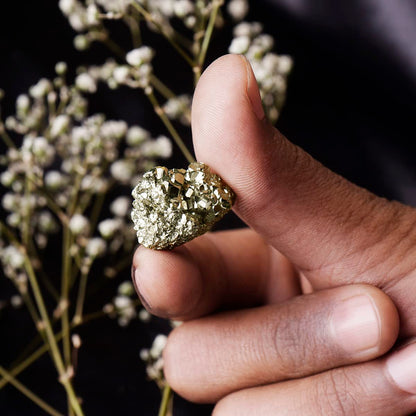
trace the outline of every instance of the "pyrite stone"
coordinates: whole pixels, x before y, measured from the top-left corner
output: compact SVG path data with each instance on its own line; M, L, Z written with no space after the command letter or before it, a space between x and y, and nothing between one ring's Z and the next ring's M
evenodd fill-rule
M137 235L138 242L144 246L153 249L170 249L189 241L196 237L205 233L231 209L235 196L230 187L217 175L211 172L210 168L202 163L196 162L189 165L188 169L173 169L169 170L165 167L158 166L145 173L143 178L133 190L132 195L134 199L131 215Z

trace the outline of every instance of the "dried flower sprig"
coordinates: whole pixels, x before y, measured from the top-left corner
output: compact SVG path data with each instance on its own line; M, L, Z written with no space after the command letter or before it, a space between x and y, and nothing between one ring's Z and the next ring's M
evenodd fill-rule
M1 202L8 216L0 224L0 261L6 275L15 286L17 293L0 307L17 306L21 301L25 304L39 332L38 340L44 343L15 367L2 372L0 388L10 382L16 384L18 374L49 350L68 397L68 414L82 415L83 411L72 386L77 367L74 357L80 346L80 339L71 336L72 330L87 321L102 316L115 317L122 327L137 318L147 322L150 316L133 297L131 283L122 283L113 299L100 311L85 315L89 278L99 258L122 258L118 263L103 265L104 275L113 279L129 262L131 256L123 257L122 253L131 253L135 243L134 233L129 223L130 199L126 196L130 187L136 184L143 173L154 166L155 160L168 158L172 152L171 139L165 136L152 137L151 133L141 126L128 126L123 120L107 120L103 114L88 115L88 96L99 92L99 83L105 83L112 89L126 86L144 93L169 134L190 163L194 158L179 134L178 123L190 127L191 96L189 91L178 93L169 87L169 82L158 78L153 60L158 51L147 44L146 34L149 30L162 35L188 65L195 86L200 78L213 34L230 19L236 25L229 52L245 54L251 63L260 87L266 114L272 122L278 118L285 98L287 78L292 66L291 57L273 54L273 38L263 34L261 24L242 22L248 11L248 0L59 0L59 7L76 33L74 40L75 48L86 51L93 42L101 42L109 48L113 57L103 63L78 69L74 82L67 82L67 66L62 61L56 65L56 79L42 79L16 99L16 113L0 123L0 135L9 150L0 157L0 163L4 168L0 178L2 185L8 189ZM148 374L164 390L159 416L170 414L172 392L163 377L163 362L161 354L166 337L159 334L150 350L141 353L146 362ZM43 254L58 238L62 243L61 277L59 283L50 278L42 263ZM108 21L124 24L131 33L131 45L119 45L110 37ZM116 194L108 214L103 215L102 209L110 193ZM45 404L50 414L55 410L41 399L37 404ZM53 332L53 323L60 321L60 331ZM50 310L46 308L45 299L55 306ZM116 187L126 193L113 192ZM20 389L29 396L31 390Z

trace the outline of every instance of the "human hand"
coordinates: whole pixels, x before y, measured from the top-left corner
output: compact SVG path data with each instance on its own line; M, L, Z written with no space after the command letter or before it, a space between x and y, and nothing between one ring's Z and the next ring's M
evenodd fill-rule
M196 91L192 112L194 141L198 159L206 163L230 185L237 195L235 211L252 229L208 234L174 250L158 252L140 247L134 257L134 279L142 298L153 314L188 321L172 332L165 351L165 374L172 387L186 398L196 401L218 401L214 415L343 414L399 415L416 411L416 344L412 343L386 357L374 359L389 350L395 341L399 327L398 317L393 305L384 292L393 300L400 314L400 334L403 339L416 336L416 260L415 234L416 211L403 205L378 198L326 169L265 122L257 89L252 73L244 59L237 56L226 56L215 62L203 75ZM299 276L310 284L315 292L300 297ZM225 308L238 310L199 318Z

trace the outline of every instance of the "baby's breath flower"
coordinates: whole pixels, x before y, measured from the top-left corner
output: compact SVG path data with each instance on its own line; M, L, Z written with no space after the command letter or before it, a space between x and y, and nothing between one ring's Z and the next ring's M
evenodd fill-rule
M119 285L118 290L117 290L120 295L127 296L132 296L135 292L133 285L130 281L124 281Z
M132 146L136 146L141 144L145 141L149 139L150 139L150 133L146 130L141 127L137 126L131 126L128 130L126 138L127 143Z
M118 66L114 69L113 74L114 79L117 83L122 84L127 82L131 75L130 74L130 68L125 65L121 65L123 66Z
M110 211L116 216L120 218L122 218L126 216L129 212L131 204L131 202L130 198L123 196L117 198L111 203L110 207Z
M229 48L229 52L233 54L244 54L248 49L250 45L250 38L247 36L240 36L233 39L231 44Z
M38 99L45 97L51 90L52 89L52 85L50 81L44 78L43 78L38 81L38 83L29 88L29 93L33 98Z
M249 8L248 1L246 0L232 0L228 3L227 8L227 10L230 15L234 20L239 21L243 19L247 15Z
M77 4L77 0L59 0L59 7L64 14L67 15L71 14L74 11Z
M147 141L143 144L142 149L143 155L147 157L156 158L169 158L172 153L172 143L170 139L165 136L160 136L156 139L151 141Z
M195 5L189 0L176 0L173 4L173 10L176 16L180 18L184 18L186 16L195 12Z
M30 108L30 100L27 94L22 94L17 97L16 102L16 111L19 116L23 118L28 112Z
M82 51L86 50L90 47L91 43L91 41L87 35L81 34L74 37L73 43L76 50Z
M67 182L67 178L59 171L48 171L45 175L44 181L47 188L51 190L56 190L60 189L64 186L65 186Z
M16 178L16 177L15 173L9 170L7 170L3 172L2 173L0 176L0 181L2 184L3 185L7 187L10 187Z
M142 47L134 49L127 53L126 57L126 61L131 65L137 67L143 65L141 64L149 63L152 59L154 55L154 50L151 48L147 46L142 46Z
M1 254L0 254L2 262L6 265L10 266L14 269L18 269L23 267L25 261L25 257L24 256L15 246L11 245L8 246L4 248L3 247Z
M98 225L98 229L101 235L104 239L109 239L113 237L116 232L120 229L120 221L116 219L108 219L101 221Z
M13 295L10 300L10 304L11 304L13 308L20 308L23 304L23 300L21 296L19 295Z
M86 247L86 254L92 258L100 257L104 255L106 250L106 244L104 240L100 238L96 237L89 240Z
M57 62L55 66L55 72L59 75L64 75L67 71L67 64L65 62L61 61L59 62Z
M114 178L122 183L129 183L130 179L135 173L136 168L134 162L129 160L117 160L111 165L110 170L111 174Z
M151 319L151 314L145 309L141 309L139 312L138 316L139 320L146 323L150 321Z
M97 86L95 80L87 73L82 73L76 77L75 84L80 91L91 93L95 93L97 89Z
M74 235L87 234L88 234L90 225L88 219L84 216L80 214L76 214L70 219L69 224L69 228Z
M50 212L45 210L46 211L42 211L38 214L37 223L38 227L40 231L46 234L49 234L54 232L57 231L58 227L56 221Z
M50 137L55 138L67 131L70 121L70 119L68 115L61 114L56 117L52 122L50 130Z
M251 38L256 36L262 32L263 28L263 27L261 23L257 22L253 22L251 23L247 22L243 22L239 24L233 29L233 33L235 37L246 36L251 37Z

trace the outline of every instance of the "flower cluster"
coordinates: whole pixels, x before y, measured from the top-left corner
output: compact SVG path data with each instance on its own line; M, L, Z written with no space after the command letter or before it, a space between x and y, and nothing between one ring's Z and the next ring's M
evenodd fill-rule
M122 327L125 327L129 325L131 321L137 318L143 322L149 322L151 318L150 314L144 309L137 309L140 304L137 299L132 283L129 281L124 281L119 286L117 292L117 296L115 296L112 302L105 305L103 310L110 318L117 319L118 324Z
M131 199L120 194L111 204L110 213L114 216L98 222L98 236L95 232L95 225L86 213L92 204L96 204L116 186L127 194L130 187L135 184L142 173L154 165L155 159L170 157L173 148L168 137L160 136L153 139L148 131L138 126L128 127L124 121L106 120L102 113L87 117L87 103L83 91L95 92L95 84L86 72L78 75L74 85L67 85L65 78L66 68L65 63L57 63L56 68L57 77L53 80L42 79L30 88L28 93L17 97L15 115L8 117L4 123L0 121L1 134L8 139L9 149L1 156L0 163L4 168L0 176L1 183L7 190L1 200L2 208L8 213L5 222L25 246L34 244L35 251L45 249L52 234L67 226L74 238L70 254L77 262L82 272L87 272L95 259L108 252L115 253L120 250L131 251L135 243L134 234L128 218ZM13 279L23 291L26 279L23 264L25 259L18 247L10 241L1 251L0 260L7 276Z
M293 63L292 58L287 55L277 55L271 51L274 45L274 40L271 36L262 33L263 29L262 25L257 22L252 23L242 22L234 28L234 37L229 48L230 53L242 54L246 56L252 67L259 86L264 108L268 117L271 122L276 122L285 101L287 85L287 78L292 69Z
M140 352L140 357L146 364L146 371L149 378L154 381L162 388L165 383L163 371L164 362L163 359L162 354L167 342L167 336L163 334L158 334L155 338L150 349L142 349Z

